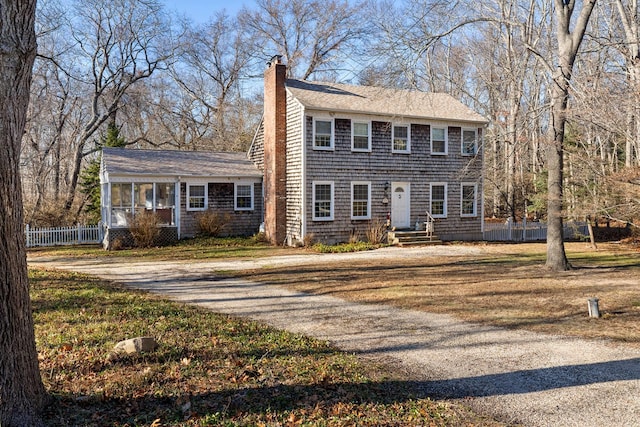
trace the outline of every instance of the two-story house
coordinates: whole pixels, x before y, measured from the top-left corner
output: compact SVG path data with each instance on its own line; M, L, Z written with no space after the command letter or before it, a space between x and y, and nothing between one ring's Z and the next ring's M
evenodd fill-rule
M388 221L392 228L408 229L424 223L429 215L435 219L434 232L444 239L481 236L483 225L482 186L482 134L488 120L447 94L330 83L318 83L286 79L286 66L275 56L264 74L264 115L248 155L263 172L265 232L273 243L297 244L309 236L328 243L346 241L355 233L364 233L372 221Z

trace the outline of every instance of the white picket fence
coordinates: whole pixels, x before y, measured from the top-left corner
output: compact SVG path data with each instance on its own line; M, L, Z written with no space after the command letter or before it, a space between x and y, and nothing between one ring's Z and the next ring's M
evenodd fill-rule
M504 223L485 223L483 238L484 241L510 241L514 242L535 241L544 241L547 237L547 224L539 222L528 222L526 221L518 223L508 221ZM586 222L572 222L564 223L563 234L564 238L569 240L581 238L583 236L588 236L588 228Z
M31 228L28 224L25 228L26 242L27 247L66 245L89 244L101 243L104 235L104 228L102 222L97 225L88 225L90 226L80 225L67 227L45 228Z

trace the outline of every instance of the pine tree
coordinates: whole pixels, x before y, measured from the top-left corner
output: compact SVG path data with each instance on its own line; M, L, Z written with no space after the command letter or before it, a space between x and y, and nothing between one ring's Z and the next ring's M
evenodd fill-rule
M89 223L98 223L101 218L101 196L99 172L100 174L101 155L99 155L88 164L83 170L80 176L80 182L81 190L86 198L86 202L84 206L84 211L88 216ZM106 132L103 136L99 144L99 148L108 147L125 147L126 143L124 138L120 137L118 128L115 121L109 121Z

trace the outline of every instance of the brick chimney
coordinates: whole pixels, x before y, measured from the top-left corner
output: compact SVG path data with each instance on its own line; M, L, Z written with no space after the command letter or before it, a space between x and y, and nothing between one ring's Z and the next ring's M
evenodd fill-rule
M281 55L272 57L264 74L264 207L265 234L272 244L283 244L286 237L286 96L285 85L286 67L281 61Z

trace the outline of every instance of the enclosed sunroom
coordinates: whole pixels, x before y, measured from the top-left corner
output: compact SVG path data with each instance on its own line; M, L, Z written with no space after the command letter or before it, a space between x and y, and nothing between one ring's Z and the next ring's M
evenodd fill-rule
M262 174L247 158L245 153L232 153L162 150L145 150L114 148L105 148L103 152L100 177L101 183L101 216L106 229L103 247L110 248L117 239L131 244L130 228L136 216L146 213L155 213L161 228L160 239L166 242L194 236L198 233L197 216L204 212L215 212L225 216L224 235L247 235L256 233L262 221Z

